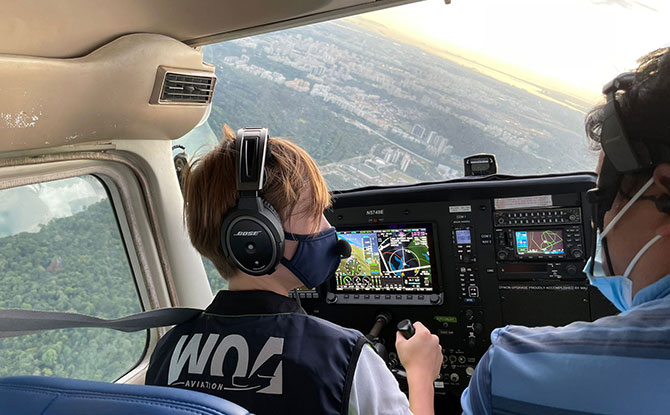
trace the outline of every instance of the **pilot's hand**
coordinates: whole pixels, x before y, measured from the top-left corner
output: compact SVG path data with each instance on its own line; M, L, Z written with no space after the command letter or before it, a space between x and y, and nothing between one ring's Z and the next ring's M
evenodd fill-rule
M442 352L438 337L434 335L420 322L415 322L413 325L415 329L415 333L410 339L406 339L400 332L396 332L396 348L399 358L407 373L408 378L413 377L428 379L432 383L439 375L442 362Z

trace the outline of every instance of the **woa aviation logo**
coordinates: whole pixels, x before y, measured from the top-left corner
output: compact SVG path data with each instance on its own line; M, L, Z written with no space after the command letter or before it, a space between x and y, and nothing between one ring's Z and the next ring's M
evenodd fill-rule
M242 391L254 391L258 393L281 395L283 388L282 362L281 358L285 338L269 337L249 369L250 357L248 344L245 338L236 334L232 334L225 337L219 342L220 334L210 334L201 348L203 334L197 333L189 340L190 335L183 335L177 343L171 357L167 382L168 386L182 386L189 388L205 389L209 391L233 390ZM224 373L224 364L228 355L228 366L236 359L232 373ZM179 378L187 364L185 380ZM188 376L198 375L198 379L193 379Z

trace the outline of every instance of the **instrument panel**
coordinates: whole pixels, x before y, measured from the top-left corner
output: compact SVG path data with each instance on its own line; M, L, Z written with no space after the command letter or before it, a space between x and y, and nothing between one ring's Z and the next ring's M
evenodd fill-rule
M442 183L349 191L335 195L333 210L325 215L338 231L338 235L352 244L352 256L343 260L331 281L315 290L298 293L307 313L368 333L379 313L389 313L393 321L378 335L392 370L401 369L394 350L395 324L405 318L423 323L439 337L443 350L443 362L440 378L435 382L436 410L460 412L459 396L467 385L477 363L489 346L491 330L510 324L533 326L566 324L576 320L589 321L617 312L588 282L582 270L591 247L590 208L584 193L595 185L595 174L573 174L569 175L478 180L473 179Z

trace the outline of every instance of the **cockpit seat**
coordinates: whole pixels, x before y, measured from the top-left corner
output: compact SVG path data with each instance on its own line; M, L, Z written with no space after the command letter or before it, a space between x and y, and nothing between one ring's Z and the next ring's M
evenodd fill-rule
M67 415L76 414L111 415L251 415L248 411L237 405L212 395L174 388L119 384L49 377L27 376L0 378L0 412L15 415Z

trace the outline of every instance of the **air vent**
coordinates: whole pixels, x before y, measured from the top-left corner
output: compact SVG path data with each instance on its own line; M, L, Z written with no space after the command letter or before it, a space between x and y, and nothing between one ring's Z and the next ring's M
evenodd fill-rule
M175 71L167 68L159 67L159 71L150 103L155 104L178 104L182 105L186 104L205 105L210 104L216 80L214 73L200 72L195 73L188 71ZM158 92L156 86L160 85L160 89Z

